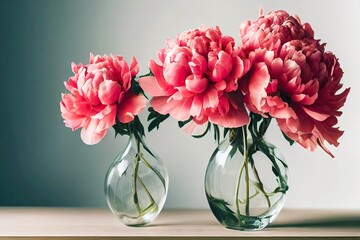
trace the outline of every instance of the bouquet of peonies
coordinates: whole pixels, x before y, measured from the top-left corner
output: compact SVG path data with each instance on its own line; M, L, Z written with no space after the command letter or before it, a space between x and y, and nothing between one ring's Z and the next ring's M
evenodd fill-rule
M314 32L309 23L301 24L299 17L293 17L284 11L277 11L261 16L254 21L246 21L240 25L240 45L236 47L234 38L223 35L219 28L209 28L203 27L180 34L174 42L167 40L167 46L158 52L159 64L152 59L149 66L153 75L140 78L140 87L152 97L150 104L154 111L163 115L168 114L179 121L181 127L187 124L187 131L193 134L200 125L208 124L205 134L213 124L216 134L219 126L229 129L239 128L253 122L263 122L263 127L257 134L263 135L272 118L276 119L279 127L289 142L296 141L306 149L314 150L318 145L333 157L325 145L325 141L338 147L338 139L343 133L336 125L338 116L342 115L339 109L343 106L350 89L348 88L340 92L343 72L337 59L333 53L325 50L325 44L314 38Z
M152 60L149 65L151 73L139 79L141 88L152 97L150 111L151 129L158 127L160 122L166 119L167 114L179 121L180 126L187 124L186 130L192 134L202 124L211 124L215 127L238 128L249 123L251 115L260 115L265 122L275 117L279 127L288 140L296 141L302 146L313 151L318 145L331 155L324 142L338 146L338 138L344 133L336 127L337 117L341 115L341 109L351 88L339 92L342 87L341 80L343 73L337 58L333 53L325 50L325 44L314 38L314 32L309 23L301 24L300 18L291 16L286 11L274 11L255 20L242 23L240 29L240 45L236 47L234 37L223 35L219 27L213 28L202 27L182 33L173 41L167 40L167 46L158 52L159 64ZM75 130L82 127L81 138L87 144L97 144L105 135L108 128L118 125L115 129L124 129L119 125L128 123L134 120L138 121L137 115L146 107L146 99L134 78L140 70L134 57L129 68L122 56L94 56L91 53L89 65L71 64L74 75L64 84L69 93L63 94L60 106L65 125Z
M155 218L163 206L167 192L167 173L156 156L146 145L143 139L145 133L144 128L137 115L143 111L148 103L144 93L151 97L148 118L148 132L159 127L160 123L170 116L179 121L179 125L195 137L201 137L213 129L215 138L219 143L221 126L226 138L212 154L205 176L205 189L211 210L220 222L229 228L240 229L261 229L274 219L283 206L287 189L287 165L275 147L263 139L272 119L276 121L285 138L292 144L296 142L311 152L319 146L332 157L334 157L325 144L338 146L338 140L343 133L337 126L338 118L342 113L340 109L345 102L351 88L342 89L341 79L344 74L334 53L325 50L325 44L314 38L314 32L309 23L301 23L300 19L280 10L259 17L254 21L246 21L240 25L240 44L236 46L234 37L223 35L219 27L212 28L202 27L179 34L175 41L167 40L165 48L158 50L158 61L149 60L150 73L136 78L139 70L135 57L129 64L120 56L90 56L89 65L72 64L73 76L64 84L69 93L63 94L60 106L65 125L73 130L81 128L81 138L87 144L96 144L104 137L108 129L114 127L116 134L127 135L135 139L135 150L130 150L131 140L124 153L110 168L106 180L106 191L108 203L113 212L127 225L143 225ZM264 180L264 176L273 175L273 183L268 186ZM233 157L241 160L227 164ZM259 156L266 159L267 163L257 160ZM259 170L263 167L268 167L264 172ZM148 158L156 159L152 164ZM132 157L133 163L128 162Z

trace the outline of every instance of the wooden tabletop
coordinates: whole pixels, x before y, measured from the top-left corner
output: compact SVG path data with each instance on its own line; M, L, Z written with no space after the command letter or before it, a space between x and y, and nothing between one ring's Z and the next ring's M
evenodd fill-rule
M0 238L12 237L17 238L26 237L30 238L43 237L57 237L66 238L81 237L89 239L105 237L116 237L116 239L157 239L161 237L165 239L184 239L209 238L213 239L238 238L249 238L254 239L284 237L290 238L317 237L347 237L360 238L360 210L353 211L319 210L283 210L274 223L261 231L247 232L227 229L220 225L209 210L164 210L153 223L144 227L128 227L123 225L112 215L108 209L66 208L0 208Z

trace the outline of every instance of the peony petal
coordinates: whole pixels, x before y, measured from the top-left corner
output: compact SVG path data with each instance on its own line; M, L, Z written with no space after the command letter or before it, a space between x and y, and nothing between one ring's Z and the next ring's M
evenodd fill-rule
M190 91L194 92L195 93L201 93L206 90L206 89L208 85L208 79L206 78L196 79L189 79L189 78L185 80L185 82L186 88Z
M156 111L162 114L169 114L174 118L179 121L184 121L189 119L190 117L190 111L193 98L185 98L181 100L178 100L170 99L167 97L156 97L151 100L151 105L154 109Z
M99 87L98 96L102 104L106 105L110 105L118 101L120 92L121 92L121 88L118 82L110 80L104 80L100 85Z
M115 104L114 105L110 105L106 107L103 111L99 113L96 117L99 116L98 120L99 119L100 120L96 129L96 132L100 132L107 129L111 128L116 122L116 110L117 108Z
M139 78L139 82L140 86L145 92L151 96L155 97L160 96L168 96L172 94L174 92L172 91L166 91L160 87L156 78L152 76L145 76L147 77L143 77Z
M185 65L181 62L180 63L176 62L172 62L174 63L169 63L164 70L163 75L167 83L175 87L181 86L184 85L185 80L186 78L186 74L187 74Z
M216 87L211 87L211 88L207 90L204 96L203 107L204 109L211 108L216 108L218 104L219 100L218 91L214 88Z
M138 62L137 61L135 57L133 56L131 61L130 70L132 76L134 77L138 74L139 70Z
M259 110L261 110L261 101L263 97L263 92L265 92L265 90L270 81L270 77L267 66L263 63L260 63L256 65L252 75L249 81L249 94L250 99L249 99L255 107Z
M125 96L125 97L123 101L119 103L117 110L117 118L120 122L125 123L131 122L134 118L135 116L139 114L144 110L146 106L147 100L142 94L136 95L132 92L128 92Z
M330 117L330 114L322 113L321 111L325 109L321 108L318 108L315 106L302 106L302 108L309 116L318 121L323 121Z
M220 126L228 128L237 128L245 125L249 123L249 118L244 106L239 106L238 110L231 108L230 109L226 115L223 115L218 112L214 113L209 112L209 121Z
M157 83L160 88L164 90L163 91L167 92L172 90L173 88L174 87L170 85L165 81L163 73L163 67L157 64L156 63L154 60L150 60L149 66L151 70L152 74L153 73Z
M220 81L215 84L215 88L219 91L222 91L226 89L227 85L225 80L222 80ZM234 90L236 90L235 88Z
M200 116L202 111L203 97L200 95L195 95L193 99L193 100L190 110L190 115L195 117Z
M106 135L107 129L104 130L100 132L96 132L96 129L99 122L99 119L91 119L89 123L81 129L81 138L85 144L91 145L96 144L101 141L104 136Z
M216 63L212 73L212 80L215 80L213 81L218 82L224 79L230 72L233 66L233 62L231 56L227 53L224 51L220 51L217 57L218 57L218 61Z

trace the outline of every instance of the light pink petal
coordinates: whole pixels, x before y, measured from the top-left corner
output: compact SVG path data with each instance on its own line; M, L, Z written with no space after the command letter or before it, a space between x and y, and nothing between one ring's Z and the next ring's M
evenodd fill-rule
M156 63L154 60L150 60L149 65L150 68L152 73L153 73L159 87L165 91L169 91L169 87L171 89L173 89L173 86L169 85L165 80L163 73L164 70L163 67L157 64Z
M218 91L214 88L216 87L211 87L213 88L208 89L205 94L204 96L203 107L204 109L211 108L216 108L219 102L219 100Z
M97 89L93 88L92 85L91 80L87 80L82 87L83 96L84 96L91 105L95 105L100 104L100 98L99 100Z
M209 121L215 124L228 128L237 128L245 125L249 123L249 118L244 106L239 106L238 110L231 108L226 115L223 115L218 112L214 113L209 113Z
M193 99L194 98L184 98L184 99L177 101L177 107L172 109L172 111L170 111L170 115L174 118L180 121L184 121L189 119L190 117L190 110L192 105Z
M187 72L186 74L186 72L185 65L181 63L175 62L171 63L169 63L164 70L163 75L167 83L175 87L184 85L185 80Z
M184 121L189 119L190 117L190 111L192 102L192 98L188 98L180 100L168 99L170 98L164 97L156 97L151 100L151 105L154 109L156 111L162 114L169 114L174 118L179 121Z
M110 105L118 101L120 92L121 92L121 88L118 82L110 80L105 80L100 84L98 94L100 100L102 104L106 105Z
M135 57L133 56L131 61L130 70L132 76L134 77L138 74L139 70L138 62L137 61Z
M202 111L203 97L200 95L195 95L193 99L193 100L190 110L190 115L193 116L200 116Z
M124 61L122 61L120 62L121 68L121 78L120 83L126 91L130 89L131 85L131 82L132 78L128 64Z
M85 118L84 116L81 116L67 110L62 101L60 104L61 115L64 120L64 123L66 127L70 127L74 132L77 128L83 127Z
M139 83L141 87L145 92L151 96L155 97L160 96L168 96L174 91L166 91L159 86L158 82L155 77L151 76L147 76L145 77L139 78Z
M178 100L182 100L183 99L183 95L179 92L176 92L172 95L171 96L169 99L170 100L171 99Z
M331 114L323 113L322 112L323 109L314 107L315 106L302 106L303 109L309 116L318 121L323 121L330 117L330 115Z
M144 110L146 106L147 100L142 94L136 95L132 92L128 92L122 102L119 103L117 111L117 118L120 122L125 123L131 122L134 118L135 116L139 114Z
M186 87L187 86L181 86L183 87L178 87L176 88L180 93L182 96L188 98L186 97L190 97L194 96L194 92L189 91Z
M100 120L96 129L96 132L100 132L107 129L111 128L116 122L116 110L117 108L115 104L114 105L110 105L106 107L103 111L99 113L96 117L97 117L98 115Z
M89 123L81 129L81 138L85 144L92 145L96 144L102 140L106 134L107 130L106 128L105 130L98 132L96 132L96 129L99 122L99 119L91 119Z
M261 111L261 100L263 97L263 93L269 83L270 79L270 77L267 66L263 63L257 65L250 79L249 84L249 88L250 100L255 107L259 110Z

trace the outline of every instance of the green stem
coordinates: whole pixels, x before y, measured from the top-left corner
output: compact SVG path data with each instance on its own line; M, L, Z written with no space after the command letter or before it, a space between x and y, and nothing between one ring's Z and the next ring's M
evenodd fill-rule
M133 196L134 202L138 211L139 215L141 214L141 210L138 199L137 186L137 181L139 165L140 157L139 157L141 153L140 150L140 143L136 137L137 149L137 153L135 157L135 167L133 177Z
M142 162L158 176L163 183L165 189L165 181L161 175L148 163L144 157L142 152L141 151L141 147L142 141L136 136L134 136L136 141L136 147L137 153L135 159L135 167L133 177L133 196L134 202L138 211L139 215L140 216L148 211L148 210L153 209L154 205L156 209L158 208L157 204L151 194L142 180L138 174L139 169L140 161ZM148 207L144 208L146 209L141 209L138 199L138 182L144 189L151 202Z
M162 175L149 164L142 154L140 156L142 162L150 169L155 173L162 183L164 187L165 190L166 186L165 180Z
M270 199L268 195L265 191L263 187L263 184L261 180L257 170L255 166L255 163L253 163L252 168L254 174L256 179L258 180L260 188L259 190L261 191L265 198L267 202L268 207L271 207L271 204Z
M250 183L249 178L248 160L248 156L247 137L247 132L246 127L247 127L246 125L242 127L243 136L244 146L244 155L245 173L245 183L246 181L245 189L245 195L246 193L245 200L245 212L248 217L250 214L250 202L249 204L250 198L249 199L250 195L249 193L250 191L249 187Z
M152 204L156 202L155 201L152 196L151 194L146 187L144 183L140 177L138 177L138 179L140 183L143 187L146 193L150 199L152 203Z
M240 220L241 217L241 213L239 203L239 198L238 200L239 196L240 188L242 173L244 169L245 165L245 162L243 162L242 167L240 169L237 181L236 196L236 201L235 199L236 205L237 213L239 217Z

